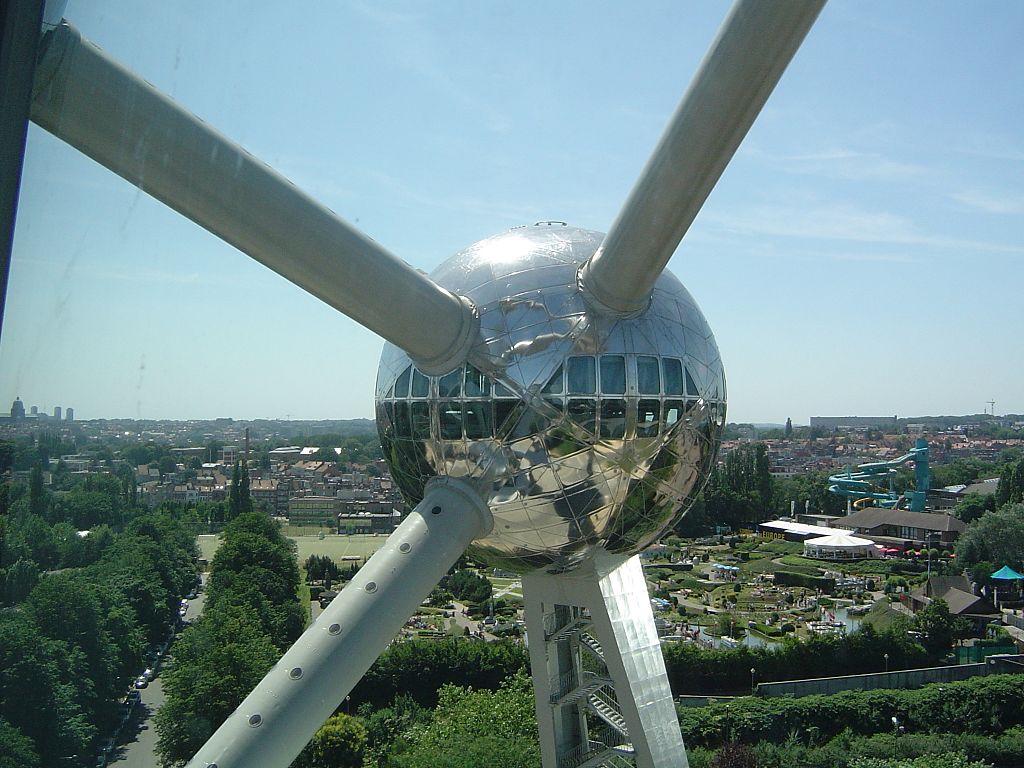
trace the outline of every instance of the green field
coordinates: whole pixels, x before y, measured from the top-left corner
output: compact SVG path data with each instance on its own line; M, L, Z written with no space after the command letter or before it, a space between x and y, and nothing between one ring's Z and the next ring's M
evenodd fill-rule
M297 559L301 565L310 555L327 555L340 564L345 556L355 556L366 559L382 546L386 540L386 536L360 535L345 536L334 534L326 534L322 540L316 535L288 536L291 540L295 541L298 547ZM199 535L198 540L202 558L210 562L219 543L219 537L212 535Z

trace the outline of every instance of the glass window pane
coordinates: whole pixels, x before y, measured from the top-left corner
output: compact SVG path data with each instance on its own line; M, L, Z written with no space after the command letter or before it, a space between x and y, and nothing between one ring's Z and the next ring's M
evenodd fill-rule
M456 401L441 401L439 404L439 418L441 439L450 440L462 439L463 435L462 426L463 418L461 402Z
M651 356L637 356L637 372L638 390L640 394L661 394L660 368L658 358Z
M395 389L394 396L397 398L404 398L408 396L409 390L409 385L411 376L412 366L408 366L399 376L395 385Z
M664 406L665 410L665 423L668 427L679 421L682 417L683 403L680 401L666 401Z
M425 401L420 401L411 403L412 436L414 440L426 440L430 438L430 422L429 403Z
M601 377L601 392L607 394L624 394L626 390L625 367L625 357L620 355L602 355L600 359Z
M419 371L414 369L412 381L412 397L416 397L420 398L429 396L429 379Z
M680 360L671 358L663 358L662 362L664 369L665 395L684 395L683 384L682 365Z
M493 404L489 402L470 401L464 404L464 416L466 436L469 439L479 439L493 436Z
M659 429L660 410L661 406L660 401L651 399L641 399L638 404L636 433L638 437L652 437L657 436Z
M510 427L510 423L518 418L518 411L522 410L522 403L518 400L499 400L494 402L496 434L500 434L506 431Z
M594 357L569 357L568 362L568 391L572 394L594 394L596 390L596 374Z
M465 395L468 397L487 397L490 393L490 379L473 366L468 366L466 370L465 389Z
M563 391L563 366L559 366L558 369L545 386L542 391L543 394L561 394Z
M406 402L399 402L395 404L395 429L396 437L402 439L410 439L412 436L410 416L410 405Z
M611 399L602 401L601 407L600 436L604 438L624 438L626 430L626 400Z
M694 381L688 368L687 368L685 372L687 390L687 394L691 396L699 396L700 394L699 389Z
M514 398L516 397L515 393L503 384L495 381L494 386L494 396L500 398Z
M440 378L438 385L438 397L443 398L456 398L461 397L461 385L464 371L460 368L447 374Z
M589 432L594 433L596 425L596 401L592 399L573 399L568 401L567 412L570 418L580 426Z

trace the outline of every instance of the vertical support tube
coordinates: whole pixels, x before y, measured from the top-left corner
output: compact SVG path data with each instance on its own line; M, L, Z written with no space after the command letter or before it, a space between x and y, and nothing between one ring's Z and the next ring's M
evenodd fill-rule
M576 606L590 613L590 631L600 644L619 708L631 741L634 759L638 768L685 768L688 764L639 556L629 557L598 552L592 560L574 571L558 574L535 572L523 577L523 583L528 635L544 768L556 768L565 760L587 755L597 759L592 742L580 740L576 747L567 736L558 718L560 714L552 704L552 671L571 668L560 659L551 659L542 618L554 606Z
M472 540L488 533L492 524L489 511L478 493L469 484L448 478L436 478L428 485L425 497L352 580L190 761L190 768L287 768L322 724L328 718Z
M40 34L44 3L40 0L23 0L19 2L4 3L0 12L0 107L0 333L2 328L25 146L37 47Z

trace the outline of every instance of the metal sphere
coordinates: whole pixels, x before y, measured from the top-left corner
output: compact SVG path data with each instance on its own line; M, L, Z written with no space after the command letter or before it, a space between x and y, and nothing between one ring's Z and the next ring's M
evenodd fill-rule
M382 446L394 479L410 505L421 501L426 481L437 474L465 478L484 488L494 520L493 531L473 544L471 554L493 565L516 572L570 569L600 546L613 553L636 553L652 543L682 515L706 480L716 454L725 417L726 397L724 372L717 346L703 315L683 285L668 272L659 277L648 310L633 319L612 318L589 311L577 283L577 270L600 246L602 234L559 225L521 227L474 244L442 264L431 276L441 286L470 299L478 309L486 354L467 365L440 377L424 376L402 350L388 343L382 353L376 385L376 416Z

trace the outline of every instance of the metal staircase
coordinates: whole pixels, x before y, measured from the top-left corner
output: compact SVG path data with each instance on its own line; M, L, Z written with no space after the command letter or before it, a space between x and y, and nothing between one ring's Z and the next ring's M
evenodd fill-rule
M603 648L597 639L587 631L591 624L588 612L582 611L560 625L545 627L545 641L550 644L574 642L599 662L599 672L584 670L575 667L550 682L550 703L556 708L585 706L604 725L589 728L586 741L559 758L558 768L632 768L634 751L627 726L617 701L611 694L613 683L607 672Z
M600 688L588 693L586 702L589 709L610 727L624 738L628 740L630 734L617 702Z

